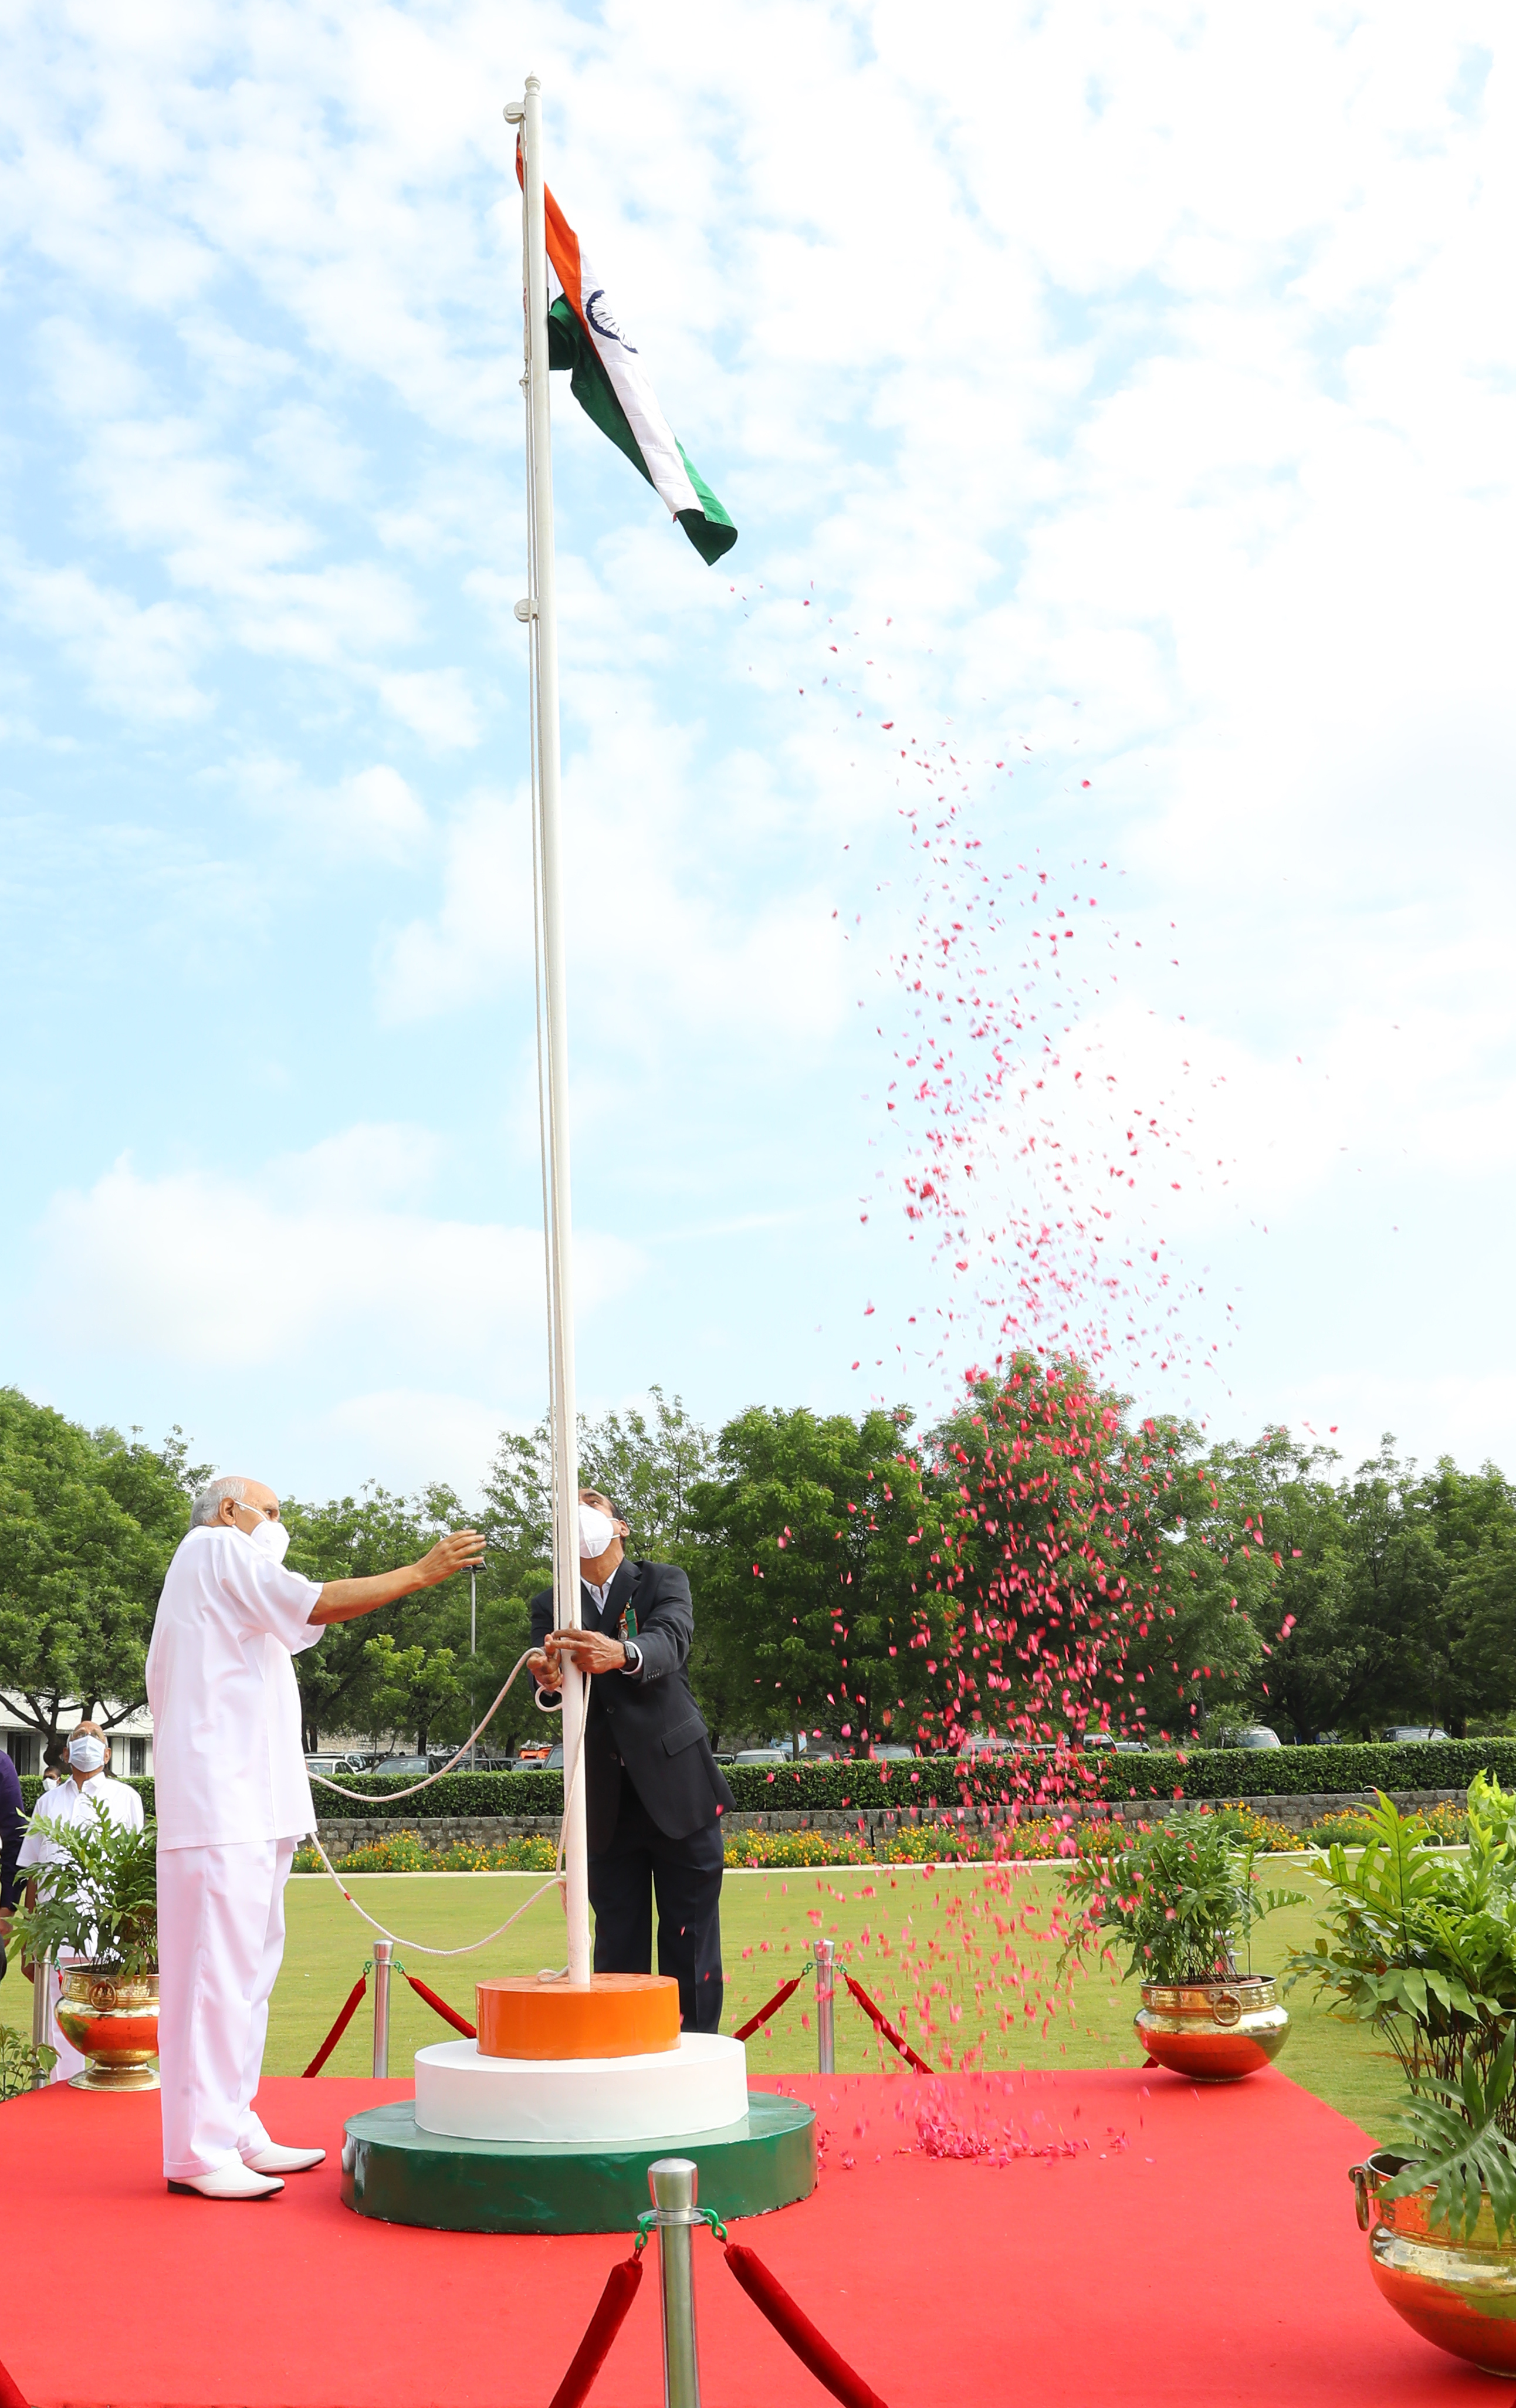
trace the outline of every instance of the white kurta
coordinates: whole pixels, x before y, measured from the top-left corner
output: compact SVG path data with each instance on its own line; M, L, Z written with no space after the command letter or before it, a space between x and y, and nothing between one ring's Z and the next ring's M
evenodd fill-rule
M79 1825L93 1817L98 1809L122 1827L140 1830L144 1826L144 1812L138 1793L102 1771L79 1782L78 1776L62 1781L38 1798L19 1853L17 1869L23 1873L32 1868L60 1860L64 1853L50 1835L60 1826ZM56 2011L61 1992L60 1966L50 1967L49 2038L59 2056L49 2080L54 2083L67 2081L83 2069L85 2062L57 2026ZM71 1956L69 1962L84 1961Z
M160 2066L165 2175L181 2180L262 2150L269 2137L250 2107L260 2074L269 2000L283 1951L283 1891L296 1839L314 1828L315 1816L301 1746L299 1698L292 1657L323 1635L308 1619L321 1586L277 1563L235 1527L219 1525L192 1529L178 1549L165 1580L148 1659L147 1688L153 1717L159 1862Z

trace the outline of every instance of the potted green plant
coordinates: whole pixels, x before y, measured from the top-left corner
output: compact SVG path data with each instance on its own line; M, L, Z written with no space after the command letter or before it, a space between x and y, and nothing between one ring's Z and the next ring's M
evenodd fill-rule
M1151 2061L1198 2081L1229 2081L1258 2070L1279 2054L1290 2021L1271 1976L1252 1972L1251 1934L1264 1916L1280 1905L1304 1902L1299 1893L1257 1889L1251 1846L1239 1845L1223 1818L1193 1810L1178 1812L1129 1838L1112 1829L1108 1847L1086 1847L1071 1865L1067 1894L1080 1914L1065 1954L1071 1956L1101 1940L1106 1954L1123 1942L1127 1955L1126 1977L1141 1981L1141 2006L1134 2026ZM1237 1952L1246 1945L1247 1965L1239 1969Z
M74 2087L129 2090L156 2087L158 1998L155 1826L150 1821L141 1831L123 1828L100 1811L79 1824L50 1827L58 1857L37 1868L13 1926L14 1936L36 1968L45 1956L58 1963L60 1973L59 2029L86 2060L85 2071L72 2077Z
M1337 1843L1316 1858L1328 1902L1315 1947L1289 1959L1289 1982L1309 1978L1338 2015L1366 2023L1389 2043L1408 2082L1399 2114L1407 2144L1377 2151L1351 2170L1360 2226L1368 2233L1372 2276L1388 2302L1424 2338L1488 2371L1516 2374L1516 1799L1480 1775L1468 1790L1466 1856L1435 1843L1423 1816L1403 1814L1380 1793L1360 1853Z

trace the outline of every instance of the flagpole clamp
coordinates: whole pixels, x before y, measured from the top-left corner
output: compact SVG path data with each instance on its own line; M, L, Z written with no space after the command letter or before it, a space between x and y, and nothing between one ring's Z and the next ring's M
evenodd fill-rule
M525 624L537 615L537 603L534 597L528 596L518 600L513 607L514 615L518 621Z
M513 125L522 123L524 120L525 112L524 102L512 101L504 105L503 115L506 122Z

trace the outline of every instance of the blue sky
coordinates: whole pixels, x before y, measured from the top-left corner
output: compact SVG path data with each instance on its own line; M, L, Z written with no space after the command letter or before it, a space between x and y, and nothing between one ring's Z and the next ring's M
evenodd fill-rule
M82 1420L186 1427L198 1452L300 1493L479 1475L501 1425L535 1419L543 1392L529 938L517 202L502 103L543 78L551 180L648 360L675 428L742 530L726 567L707 570L620 457L556 394L581 1401L603 1410L661 1383L712 1422L751 1401L939 1406L946 1372L994 1340L973 1323L982 1265L956 1283L907 1241L907 1141L884 1110L900 1005L889 963L921 908L887 721L972 763L965 808L994 874L1041 861L1120 929L1121 988L1088 995L1071 1049L1182 1136L1194 1174L1137 1199L1183 1297L1181 1368L1116 1365L1146 1401L1186 1404L1224 1436L1286 1418L1359 1455L1388 1427L1418 1454L1516 1461L1508 1196L1515 1154L1511 898L1511 79L1492 7L961 7L932 25L906 7L155 5L13 7L4 154L3 735L5 1375ZM986 1226L1034 1194L1017 1130L983 1145ZM1108 1143L1066 1082L1046 1107L1091 1163ZM984 969L998 995L1017 988L1026 940L1009 930ZM942 1364L922 1326L956 1312Z

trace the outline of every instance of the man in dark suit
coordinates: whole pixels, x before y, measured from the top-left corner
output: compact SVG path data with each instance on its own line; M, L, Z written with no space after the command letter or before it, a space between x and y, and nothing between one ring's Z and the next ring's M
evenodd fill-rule
M649 1972L652 1966L652 1902L656 1897L658 1971L678 1979L684 2028L713 2033L720 2026L723 1992L718 1911L724 1856L721 1815L734 1804L684 1670L694 1628L688 1576L677 1567L624 1557L628 1526L608 1498L588 1488L579 1495L580 1629L554 1629L553 1591L545 1589L531 1600L531 1670L544 1695L556 1689L565 1657L589 1678L589 1699L584 1742L589 1896L595 1915L594 1969L597 1972Z

